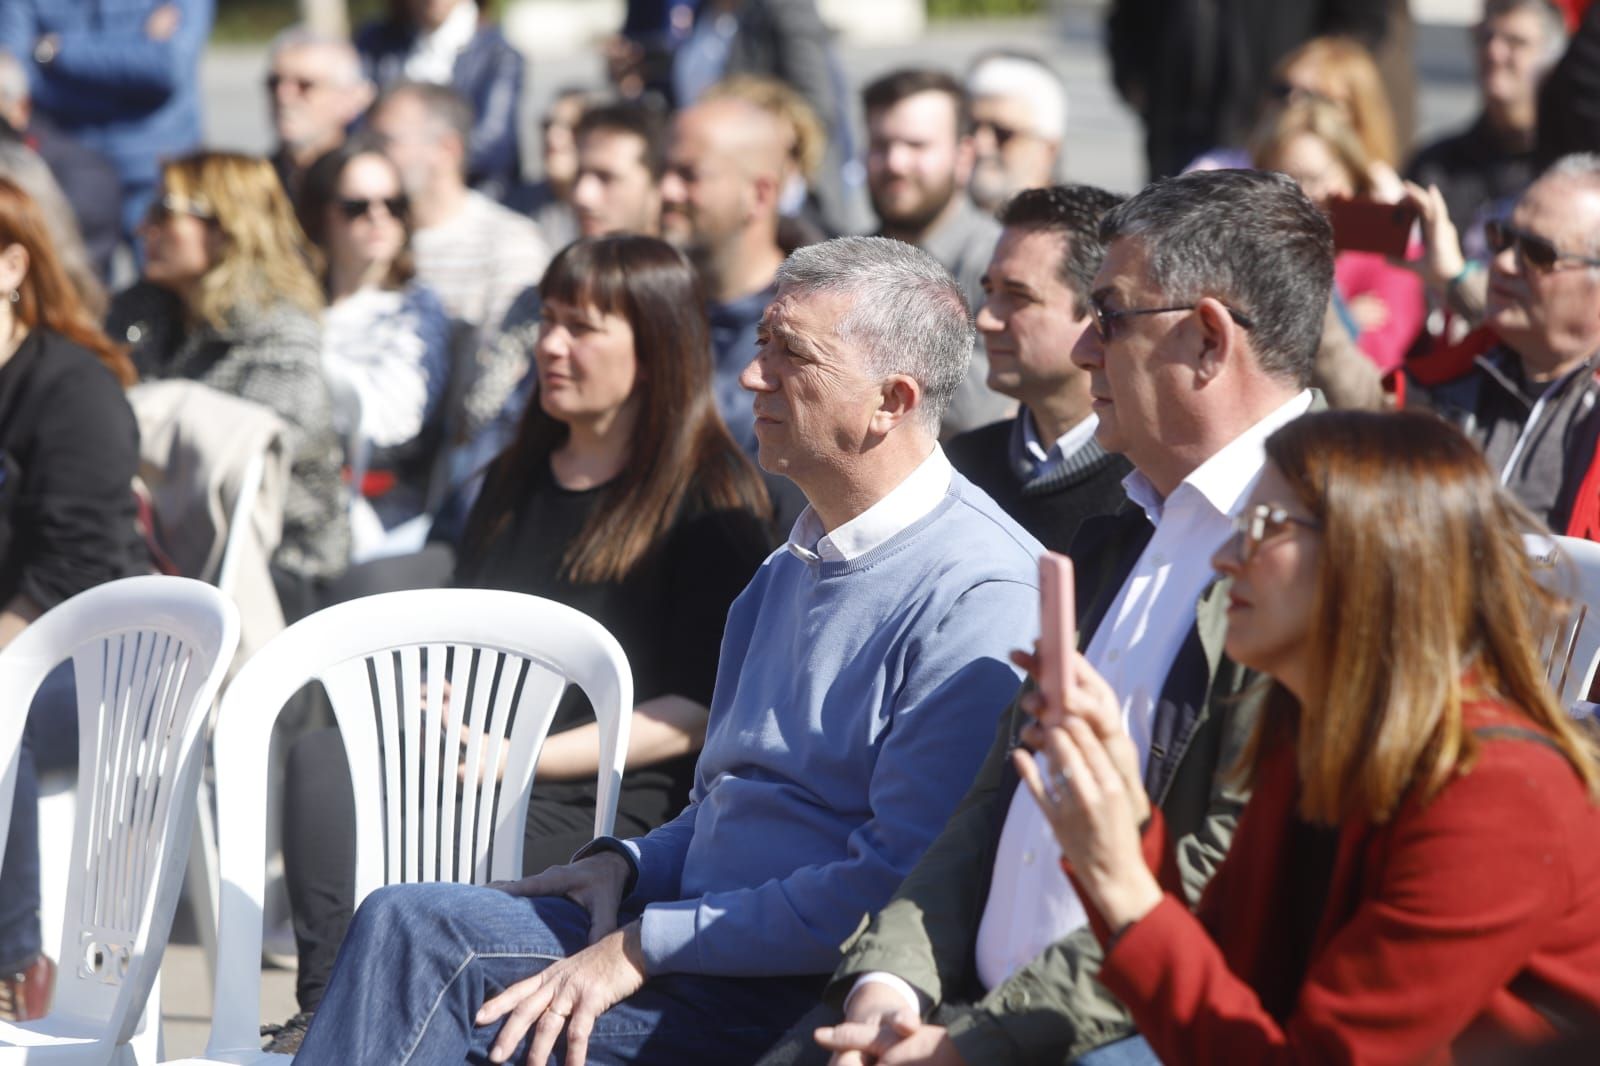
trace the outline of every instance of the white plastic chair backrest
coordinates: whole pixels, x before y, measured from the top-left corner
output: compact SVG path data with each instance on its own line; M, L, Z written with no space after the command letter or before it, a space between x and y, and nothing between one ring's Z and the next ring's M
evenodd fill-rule
M202 728L238 639L237 608L212 586L184 577L138 576L104 584L72 598L38 618L0 654L0 707L6 708L0 752L9 752L0 793L0 836L9 823L16 750L4 746L46 675L68 657L74 667L80 732L77 805L62 944L51 1018L104 1028L106 1038L120 1044L130 1038L157 975L174 914L191 834Z
M267 775L265 757L275 720L288 699L310 679L326 687L346 749L356 804L356 902L386 883L442 881L481 883L520 877L526 812L535 763L567 682L584 690L599 722L601 756L594 833L608 834L613 824L626 754L633 695L630 669L620 645L600 624L570 607L535 597L497 590L439 589L381 594L330 607L290 626L241 669L224 696L214 737L221 881L217 972L209 1058L258 1048ZM494 772L503 754L506 770L498 781Z
M1526 541L1538 575L1548 586L1572 601L1572 610L1542 646L1548 676L1564 706L1575 713L1588 710L1579 703L1587 700L1600 660L1600 544L1566 536L1530 537Z

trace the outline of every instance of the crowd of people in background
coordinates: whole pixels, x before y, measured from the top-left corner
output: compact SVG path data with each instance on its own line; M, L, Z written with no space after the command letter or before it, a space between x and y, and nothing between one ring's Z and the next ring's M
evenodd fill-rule
M331 604L380 591L450 586L533 593L585 611L621 642L637 697L615 836L591 840L598 730L582 692L568 691L539 752L520 881L490 886L392 886L354 900L354 803L342 743L309 692L286 740L282 852L298 958L297 1015L263 1035L307 1064L473 1061L824 1064L1531 1061L1533 1043L1590 1056L1600 1047L1600 761L1591 730L1544 682L1538 643L1566 606L1529 563L1525 536L1600 537L1600 3L1486 0L1470 35L1481 107L1467 128L1417 144L1412 26L1405 1L1111 0L1105 25L1113 86L1143 124L1148 186L1114 192L1073 182L1075 111L1056 60L1041 50L986 50L962 70L902 66L852 87L814 0L634 0L604 52L607 83L559 86L543 116L520 114L530 69L477 0L398 0L347 38L293 26L271 41L263 95L276 143L263 157L203 145L197 67L214 19L211 0L5 0L0 5L0 647L74 593L137 572L209 575L173 493L214 517L232 465L253 448L279 461L256 516L247 645ZM39 947L38 773L75 762L71 664L53 673L30 709L0 880L0 1018L46 1012L56 964ZM1040 688L1038 556L1070 555L1081 636L1064 690Z

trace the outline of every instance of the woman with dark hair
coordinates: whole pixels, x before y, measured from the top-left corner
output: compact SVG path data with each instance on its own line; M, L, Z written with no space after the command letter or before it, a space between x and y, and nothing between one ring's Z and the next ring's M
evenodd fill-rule
M322 279L328 302L322 325L322 368L332 378L345 383L361 398L361 432L369 452L368 469L385 476L361 488L373 520L352 528L354 559L381 547L385 533L423 513L432 454L438 444L435 417L447 386L450 367L451 320L435 292L415 279L410 244L409 209L397 167L376 147L356 140L326 153L311 165L302 179L298 213L303 231L323 255Z
M490 466L464 535L456 573L457 585L525 592L565 603L595 618L616 637L630 660L636 701L615 832L624 837L642 834L673 817L685 805L704 733L727 610L772 546L769 506L761 479L716 412L705 305L692 267L682 253L654 237L620 236L576 241L555 258L541 283L542 320L535 352L538 388L509 448ZM353 908L353 814L342 747L315 733L291 749L285 792L285 860L300 956L297 994L302 1011L275 1035L271 1048L294 1050L321 996ZM530 874L564 862L592 836L599 730L586 699L575 688L562 700L539 758L528 815L524 868Z
M1537 647L1557 606L1535 580L1522 536L1538 524L1506 493L1468 438L1429 415L1339 412L1307 416L1279 430L1267 442L1268 467L1214 565L1230 583L1226 653L1275 681L1239 772L1254 788L1225 859L1192 915L1183 900L1160 812L1150 805L1117 696L1079 655L1064 707L1029 698L1039 720L1026 733L1041 759L1019 752L1016 765L1050 823L1107 955L1098 978L1128 1006L1142 1035L1166 1063L1429 1063L1550 1038L1600 1011L1600 769L1589 737L1570 719L1546 681Z
M17 184L0 177L0 648L4 648L37 617L70 597L95 585L140 572L149 565L137 527L132 484L140 457L137 425L123 390L137 377L128 356L99 330L55 253L43 213ZM0 1019L29 1020L44 1015L55 966L40 954L37 799L37 770L76 766L77 720L71 669L69 664L49 675L31 706L18 763L10 830L0 868Z

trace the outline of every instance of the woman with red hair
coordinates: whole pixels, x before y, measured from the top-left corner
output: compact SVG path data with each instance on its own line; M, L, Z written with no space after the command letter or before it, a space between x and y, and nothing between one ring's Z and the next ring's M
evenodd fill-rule
M124 389L136 379L131 361L98 328L62 267L39 208L16 184L0 177L0 649L42 613L86 588L141 571L148 561L137 528L132 482L138 464L138 432ZM7 848L0 862L0 1017L27 1021L46 1011L55 966L40 955L38 860L37 769L76 764L77 724L70 663L48 677L31 706L19 761Z

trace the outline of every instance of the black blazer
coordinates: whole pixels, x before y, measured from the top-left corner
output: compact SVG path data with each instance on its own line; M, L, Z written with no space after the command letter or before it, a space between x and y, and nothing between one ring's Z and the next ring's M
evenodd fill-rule
M134 416L120 383L92 352L52 332L36 329L0 369L0 460L6 471L0 489L0 610L21 594L45 611L91 586L147 570L148 559L136 525L136 505L132 487L139 460L139 437Z

